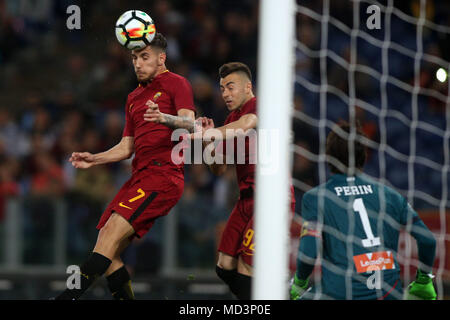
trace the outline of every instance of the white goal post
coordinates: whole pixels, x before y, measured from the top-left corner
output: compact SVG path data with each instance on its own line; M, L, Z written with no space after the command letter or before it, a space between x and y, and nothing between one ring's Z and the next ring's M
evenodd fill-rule
M252 299L288 299L289 253L289 172L292 167L291 150L317 167L317 179L302 182L294 173L293 182L298 191L303 192L327 181L327 163L325 153L326 133L335 126L340 119L347 120L353 127L358 115L369 124L368 129L373 131L372 137L363 140L372 155L365 165L365 174L400 192L428 225L437 242L435 265L433 269L438 299L446 299L450 283L449 235L450 142L450 63L444 49L435 50L438 38L449 39L450 29L445 20L427 16L427 0L418 0L411 12L391 0L353 0L348 2L348 8L342 3L329 0L260 0L257 83L258 111L258 150L256 182L254 278L252 289ZM403 289L412 281L419 263L415 244L408 235L412 227L408 224L406 230L401 230L397 255L402 272ZM292 119L298 120L312 131L304 137L318 136L315 147L290 141ZM380 18L378 31L369 27L370 7L376 8ZM435 77L442 84L425 86L421 84L423 71L431 78ZM438 115L431 115L428 105L431 97L442 109ZM436 10L446 11L446 2L434 2ZM294 83L296 98L300 97L300 106L294 111ZM296 58L305 63L297 71L295 67ZM314 272L314 283L320 283L320 272ZM347 291L346 297L352 298L351 289ZM364 95L364 88L369 88L371 92ZM386 204L380 198L380 209ZM324 266L328 261L320 260ZM350 269L343 271L350 275ZM297 213L301 204L297 203Z
M288 255L289 217L289 174L291 166L291 146L290 139L293 102L294 67L295 61L294 52L295 38L295 16L296 12L294 0L262 0L260 8L260 18L258 57L257 95L258 99L258 149L256 183L255 228L254 280L252 287L252 298L259 300L282 300L288 298Z

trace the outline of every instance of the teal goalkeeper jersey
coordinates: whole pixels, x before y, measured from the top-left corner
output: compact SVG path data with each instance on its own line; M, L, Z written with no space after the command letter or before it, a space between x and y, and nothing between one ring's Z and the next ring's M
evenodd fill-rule
M409 223L416 226L420 229L412 228L411 234L415 237L432 237L432 235L403 196L394 190L371 179L362 176L350 177L340 174L335 174L327 182L307 192L303 197L301 214L304 222L302 236L314 236L321 241L321 257L322 279L308 294L321 294L315 299L372 299L383 298L389 295L392 298L401 299L402 291L402 284L400 280L400 270L397 260L397 252L400 230ZM300 250L299 256L305 253Z

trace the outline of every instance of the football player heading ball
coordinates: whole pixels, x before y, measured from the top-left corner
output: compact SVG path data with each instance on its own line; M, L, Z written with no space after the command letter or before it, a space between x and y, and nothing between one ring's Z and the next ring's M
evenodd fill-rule
M131 50L131 57L139 85L134 91L129 94L124 108L126 121L122 139L116 146L102 153L92 154L88 152L74 152L69 160L76 169L87 169L93 166L124 160L134 155L131 178L124 184L102 215L97 227L99 231L97 241L90 257L81 267L81 287L77 289L67 289L55 299L79 299L99 276L106 275L109 288L114 298L124 300L134 298L129 275L120 257L123 251L135 237L139 238L145 235L153 225L157 218L168 214L181 197L184 186L184 174L183 163L175 164L171 158L172 143L171 136L173 129L182 128L194 132L195 110L191 86L185 78L167 70L165 63L167 42L162 34L156 32L150 44Z

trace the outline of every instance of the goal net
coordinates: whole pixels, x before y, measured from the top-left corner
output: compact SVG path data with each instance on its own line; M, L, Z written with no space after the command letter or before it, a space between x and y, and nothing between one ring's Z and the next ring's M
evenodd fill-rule
M304 193L330 178L325 152L326 135L342 119L353 125L358 121L367 137L363 142L368 148L368 156L364 171L367 175L398 191L405 197L434 235L437 243L433 271L438 299L448 299L450 280L449 188L450 88L446 75L450 72L449 55L450 26L449 5L446 1L419 0L415 1L329 0L304 0L296 2L295 74L293 124L294 135L293 150L293 181L296 191L296 209L295 222L301 225L301 200ZM419 264L415 240L408 234L412 227L409 223L401 232L397 257L401 270L401 277L404 288L414 279L416 270ZM291 246L291 273L295 270L295 259L299 242L298 237L294 237ZM331 264L324 260L318 261L311 279L314 284L320 283L320 264ZM350 270L336 270L345 275ZM347 298L351 296L351 290L347 289Z

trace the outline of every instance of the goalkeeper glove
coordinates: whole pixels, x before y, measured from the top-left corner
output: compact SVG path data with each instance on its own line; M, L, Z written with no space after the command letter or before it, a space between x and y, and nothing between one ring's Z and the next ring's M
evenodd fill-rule
M407 292L407 300L436 300L436 292L432 280L435 277L431 273L429 274L423 272L418 269L416 276L416 280L411 283L408 287Z
M299 279L295 273L292 283L290 291L290 296L291 300L298 300L301 295L305 292L309 282L309 277L305 280Z

